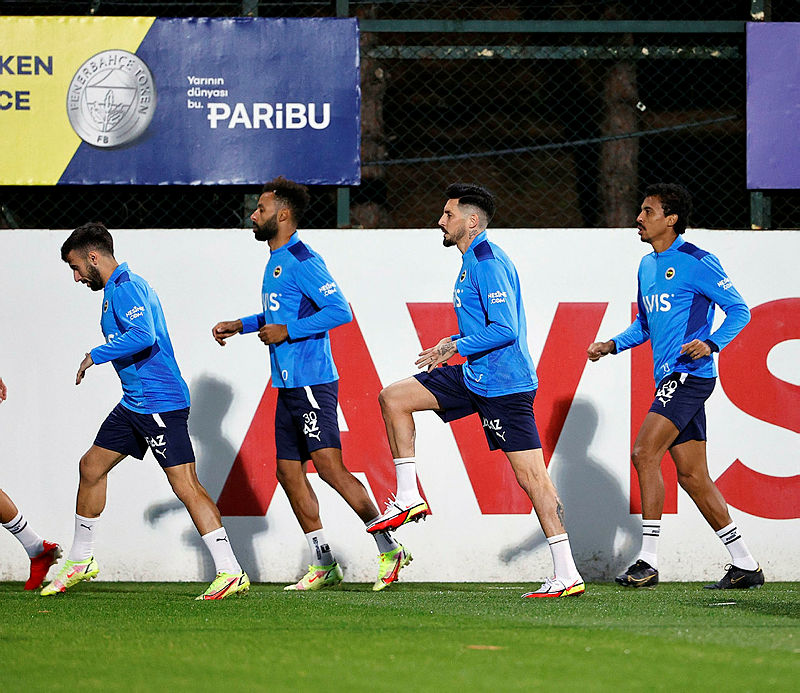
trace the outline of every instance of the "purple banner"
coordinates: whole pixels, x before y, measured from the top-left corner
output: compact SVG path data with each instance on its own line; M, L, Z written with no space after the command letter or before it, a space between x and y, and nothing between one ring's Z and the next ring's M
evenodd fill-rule
M800 23L748 23L747 28L747 189L800 189Z

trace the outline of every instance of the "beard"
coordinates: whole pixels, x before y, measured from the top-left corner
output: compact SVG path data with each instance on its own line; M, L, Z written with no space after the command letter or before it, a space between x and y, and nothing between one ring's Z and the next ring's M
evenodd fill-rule
M265 221L263 225L253 224L254 230L254 235L256 240L262 242L269 241L276 237L278 230L277 213Z
M86 273L86 278L89 288L93 291L98 291L103 289L105 285L99 271L96 267L89 266Z

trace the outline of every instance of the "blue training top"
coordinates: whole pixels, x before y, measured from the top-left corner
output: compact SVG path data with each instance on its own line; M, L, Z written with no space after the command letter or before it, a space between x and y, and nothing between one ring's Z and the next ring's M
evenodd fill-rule
M92 349L90 353L95 365L111 361L121 380L123 391L122 405L137 413L148 414L171 411L188 407L190 403L189 390L181 375L174 354L161 304L155 292L142 277L130 272L126 263L121 263L114 271L104 287L104 297L101 318L101 327L107 344Z
M687 373L700 377L717 377L716 366L712 355L695 360L680 353L681 346L695 339L706 340L712 344L712 350L720 350L729 344L749 321L751 312L714 255L687 242L679 235L669 248L661 253L652 252L641 260L638 272L638 314L629 328L613 338L618 353L650 339L653 352L655 383L674 372ZM727 315L716 332L711 333L716 303Z
M278 344L269 345L273 386L291 388L332 382L338 379L338 373L332 357L328 330L351 321L352 313L336 282L332 278L321 256L300 240L295 232L286 244L271 253L264 274L262 289L263 312L242 318L243 333L255 332L264 324L280 324L288 326L289 338Z
M476 237L462 257L462 267L455 284L453 298L460 334L452 336L459 353L468 359L462 366L466 386L478 395L492 397L533 390L539 385L536 371L528 350L526 320L521 295L519 278L514 264L501 248L489 241L484 230Z

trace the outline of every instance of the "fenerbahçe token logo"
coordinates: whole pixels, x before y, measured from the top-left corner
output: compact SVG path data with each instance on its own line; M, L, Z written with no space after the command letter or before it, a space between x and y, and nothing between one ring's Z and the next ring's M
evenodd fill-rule
M78 68L69 86L67 96L67 113L71 126L83 141L96 147L107 148L117 147L131 142L145 131L152 119L156 105L156 92L153 76L144 61L130 52L118 49L101 51L87 60Z
M668 280L672 279L675 275L675 269L671 267L666 270L665 274L665 278Z
M466 270L464 270L461 275L459 279L460 282L462 282L465 280L466 276Z
M103 311L104 313L107 312L109 305L108 300L105 300L104 304L103 305Z
M273 277L277 278L281 275L282 271L282 266L278 266L274 269L273 273Z

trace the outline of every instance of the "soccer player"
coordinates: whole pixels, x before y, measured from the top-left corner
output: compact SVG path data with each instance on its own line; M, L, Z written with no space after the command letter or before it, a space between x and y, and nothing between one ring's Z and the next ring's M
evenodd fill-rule
M673 460L681 487L687 492L730 553L731 563L722 579L706 588L719 589L760 587L764 582L763 572L751 554L729 514L725 500L709 476L706 455L706 427L705 402L715 387L717 373L713 355L729 344L750 319L749 309L714 255L682 239L691 210L691 196L685 188L677 184L658 184L648 187L636 222L641 241L650 244L654 250L640 261L638 273L638 314L630 327L609 341L592 343L588 348L588 358L593 362L608 354L616 354L650 340L657 386L654 399L634 442L631 458L638 475L642 505L642 547L636 561L615 581L629 587L655 586L658 582L657 547L665 494L660 462L668 449ZM725 313L725 319L716 331L711 333L716 303Z
M128 455L142 460L148 448L164 471L175 494L183 502L212 556L217 571L215 579L198 600L214 600L248 593L250 582L234 554L217 508L197 478L194 455L188 432L189 391L176 362L163 311L157 295L145 280L115 260L112 236L102 223L89 223L74 230L61 247L61 257L72 269L75 281L86 285L93 291L104 291L100 324L107 343L91 350L80 363L75 384L81 383L88 369L95 364L112 363L122 382L123 398L103 422L93 444L80 460L80 476L76 506L74 540L66 561L55 579L41 591L44 596L61 593L82 581L95 578L100 571L94 556L94 538L100 515L106 504L107 474Z
M285 590L316 590L340 584L344 575L324 534L317 498L306 477L307 463L310 458L321 478L339 493L366 525L380 515L364 487L343 465L338 418L338 373L332 358L328 330L351 321L353 313L321 257L298 237L297 229L309 201L306 187L280 177L265 184L251 219L256 240L269 243L270 255L264 274L262 291L263 311L241 319L217 323L212 329L213 338L223 347L234 334L258 332L259 339L269 347L272 383L278 390L275 418L275 436L277 455L277 476L309 544L312 559L308 571L296 584L286 586ZM387 532L376 532L374 536L379 552L379 573L372 590L380 591L398 579L399 571L412 560L412 555Z
M22 545L29 557L31 565L29 577L24 586L24 590L34 590L40 587L51 565L57 562L62 553L60 546L56 543L44 540L28 523L22 513L4 491L0 488L0 522ZM7 399L7 388L4 382L0 377L0 404Z
M446 422L478 412L490 449L501 449L506 454L518 481L531 500L551 550L555 572L538 590L523 595L530 598L578 596L586 587L575 565L563 521L564 509L546 469L532 407L539 381L527 345L526 321L517 269L503 250L489 240L485 230L495 211L495 198L486 188L477 185L456 183L446 189L447 202L439 222L445 247L456 246L463 255L461 269L455 283L453 298L460 334L449 336L421 352L415 365L426 371L394 383L383 390L379 398L397 474L396 497L388 502L385 513L368 527L369 532L393 529L431 514L417 487L413 412L433 410ZM467 357L467 362L460 366L441 365L457 353Z

